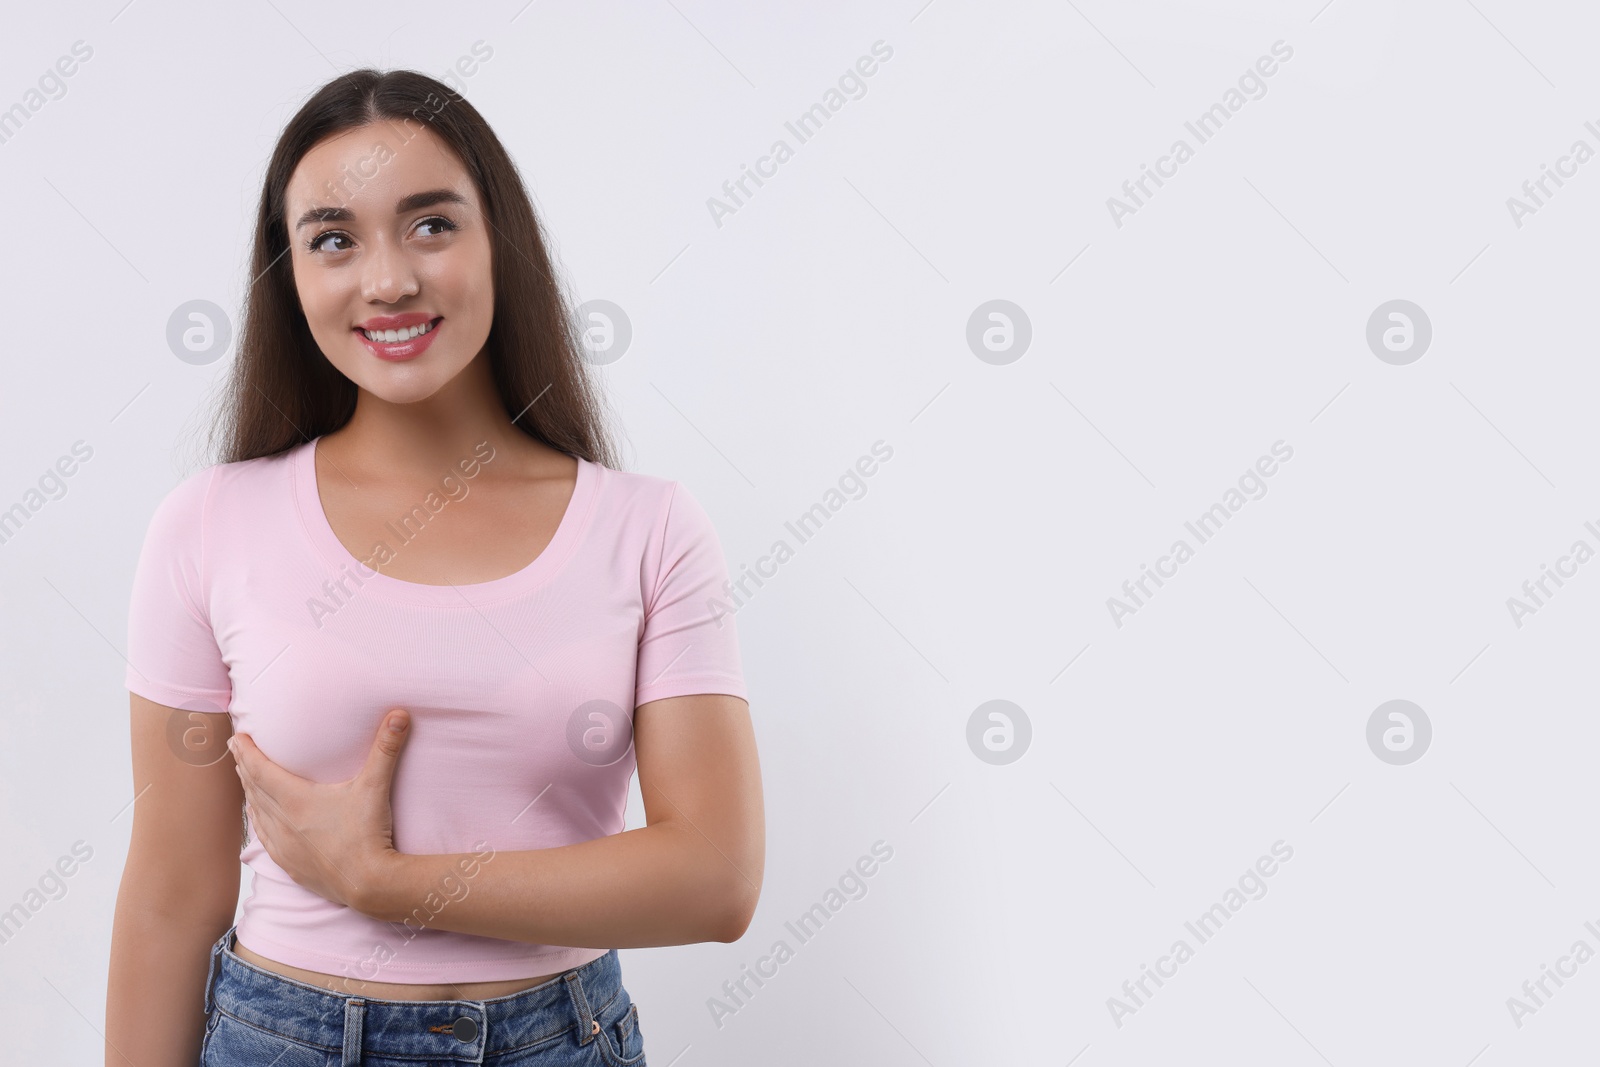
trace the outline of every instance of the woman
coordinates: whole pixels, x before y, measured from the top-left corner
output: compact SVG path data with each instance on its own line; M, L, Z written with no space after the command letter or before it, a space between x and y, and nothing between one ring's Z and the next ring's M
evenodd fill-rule
M527 194L507 153L477 111L441 83L417 73L362 70L329 82L290 120L271 157L258 212L250 287L227 406L228 458L182 480L156 508L139 561L130 609L128 666L137 815L113 925L107 1024L107 1064L338 1064L459 1061L500 1066L645 1063L638 1009L620 980L616 949L738 939L760 894L764 849L760 779L720 545L706 513L679 482L615 470L576 335ZM622 832L629 779L637 766L647 825ZM240 859L254 874L236 925Z

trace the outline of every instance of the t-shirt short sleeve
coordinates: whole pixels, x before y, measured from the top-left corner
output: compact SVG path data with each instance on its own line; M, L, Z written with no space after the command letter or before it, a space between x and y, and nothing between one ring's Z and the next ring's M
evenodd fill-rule
M694 694L729 694L747 699L732 604L725 585L729 575L719 539L707 512L681 483L673 482L662 527L652 535L643 569L647 596L637 661L635 706L669 697Z
M126 688L161 705L221 712L228 711L232 694L231 680L205 610L203 555L205 507L217 467L213 466L189 476L173 488L158 505L148 525L134 576L128 618Z

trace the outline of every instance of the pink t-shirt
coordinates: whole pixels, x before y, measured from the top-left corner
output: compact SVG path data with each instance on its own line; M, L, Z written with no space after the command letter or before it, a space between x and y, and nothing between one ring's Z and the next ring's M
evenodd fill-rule
M237 924L242 944L282 963L360 980L419 983L513 979L566 970L599 957L606 949L535 944L428 928L425 921L463 897L499 852L550 848L621 832L634 763L632 709L653 700L692 693L746 694L720 542L706 513L681 483L579 460L575 492L549 546L523 570L492 581L454 586L418 584L386 576L361 562L392 559L438 513L469 493L491 446L440 473L439 488L390 522L385 551L356 558L337 539L320 504L313 462L314 439L273 456L210 466L176 484L154 511L137 566L129 615L127 689L180 710L229 711L235 732L248 733L266 756L298 775L326 783L357 774L390 707L409 708L414 722L392 788L395 848L407 854L479 854L478 865L443 880L409 923L383 923L295 884L252 834L240 857L254 875Z

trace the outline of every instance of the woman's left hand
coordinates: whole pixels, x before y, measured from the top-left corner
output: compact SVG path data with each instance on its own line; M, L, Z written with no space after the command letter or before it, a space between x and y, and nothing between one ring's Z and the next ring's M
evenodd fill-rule
M395 767L409 732L409 712L394 708L384 717L364 766L354 778L340 783L320 784L292 773L265 756L247 734L234 735L228 743L245 790L250 826L269 855L296 883L333 902L360 910L380 888L384 872L400 854L393 848L393 824L390 791ZM395 720L401 724L398 733L389 728Z

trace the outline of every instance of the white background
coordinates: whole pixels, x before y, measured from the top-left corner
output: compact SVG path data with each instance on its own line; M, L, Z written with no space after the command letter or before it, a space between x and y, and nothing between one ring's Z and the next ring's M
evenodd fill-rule
M198 448L231 357L192 367L166 348L167 316L193 298L237 309L263 165L284 123L309 93L337 73L369 64L441 74L481 40L494 50L464 87L514 155L578 293L625 309L633 347L600 373L624 428L629 468L682 480L713 515L732 570L755 562L881 438L894 456L737 614L766 787L768 861L760 908L741 942L621 952L653 1064L1504 1064L1575 1062L1594 1055L1600 962L1588 962L1518 1027L1506 1002L1600 923L1593 645L1600 565L1591 561L1518 627L1506 603L1597 521L1593 254L1600 161L1590 161L1518 226L1506 203L1600 121L1594 14L1578 3L1430 2L932 4L319 4L290 0L227 5L118 1L12 12L1 40L0 108L11 106L79 39L95 54L0 150L6 308L0 510L15 504L80 439L94 455L0 550L1 910L12 907L81 838L94 855L0 950L11 1063L99 1063L111 916L132 819L124 661L127 595L149 513L177 479L210 461ZM1397 697L1425 709L1434 737L1421 760L1391 766L1367 746L1368 717ZM1367 346L1368 316L1394 298L1421 306L1434 336L1419 360L1394 366ZM1024 709L1032 738L1020 760L992 766L968 748L968 719L995 698ZM1025 310L1033 342L1004 366L980 360L966 342L969 316L995 298ZM1294 854L1207 944L1185 929L1280 839ZM880 839L894 855L809 943L786 930ZM1281 439L1294 454L1205 545L1185 529ZM807 144L785 130L881 39L894 54ZM1281 39L1294 53L1206 144L1185 129ZM1181 537L1197 552L1120 627L1106 603ZM1196 154L1118 227L1106 202L1182 137ZM719 227L707 202L782 137L796 154ZM1182 937L1196 953L1119 1027L1107 1002ZM782 938L796 954L720 1027L707 1005Z

